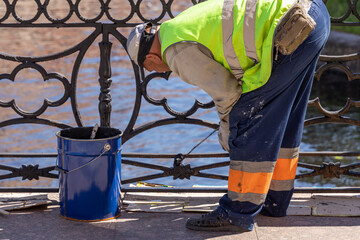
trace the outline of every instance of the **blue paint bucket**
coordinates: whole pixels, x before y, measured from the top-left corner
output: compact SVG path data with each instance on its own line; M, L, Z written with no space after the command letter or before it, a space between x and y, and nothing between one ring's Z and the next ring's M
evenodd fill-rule
M58 144L58 162L56 167L59 172L59 188L60 210L61 216L67 219L82 221L98 221L112 219L120 216L121 204L120 190L121 184L121 131L117 129L104 127L99 127L94 139L90 139L93 127L80 127L78 128L71 128L62 130L56 133Z

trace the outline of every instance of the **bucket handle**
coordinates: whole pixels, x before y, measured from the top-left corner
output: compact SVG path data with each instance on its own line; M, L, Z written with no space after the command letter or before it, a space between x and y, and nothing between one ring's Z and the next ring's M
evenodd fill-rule
M80 166L76 168L71 170L67 170L59 167L58 164L58 157L56 160L56 165L54 170L57 171L61 172L65 174L67 174L73 172L82 168L88 165L97 160L104 154L110 150L111 148L110 144L106 143L100 155L91 160L83 165Z

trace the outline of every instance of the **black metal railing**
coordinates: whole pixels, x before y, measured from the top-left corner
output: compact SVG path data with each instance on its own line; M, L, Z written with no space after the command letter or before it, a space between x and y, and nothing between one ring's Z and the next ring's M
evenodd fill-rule
M100 53L99 60L98 79L100 87L98 106L101 126L111 126L112 100L111 95L112 79L111 56L113 42L109 41L111 37L125 48L126 44L126 39L121 30L131 28L141 22L147 22L160 23L168 17L173 18L176 14L173 6L180 1L170 0L149 1L141 0L100 0L96 1L74 0L64 0L61 5L65 12L60 18L52 16L56 9L55 1L45 0L31 0L15 1L2 0L0 14L0 29L5 29L50 28L56 29L63 28L91 28L91 32L79 43L63 51L44 56L19 56L8 53L0 53L0 60L11 62L17 64L14 68L0 74L0 81L6 79L16 81L15 77L20 70L31 69L40 73L44 81L51 78L60 82L63 87L64 91L59 100L53 101L45 99L41 107L31 112L21 109L14 100L6 101L0 101L0 109L11 109L16 117L7 118L0 114L0 129L10 126L21 126L21 124L39 124L61 129L85 125L78 108L77 91L77 84L79 69L89 48L100 38L98 45ZM149 82L156 78L169 78L171 73L151 73L146 76L144 71L132 63L134 80L136 85L135 94L135 102L130 119L123 131L122 144L136 136L156 127L179 123L199 125L212 129L216 129L218 124L193 117L198 109L206 109L214 107L213 102L203 103L196 101L187 111L179 112L169 107L166 97L160 100L151 98L148 94L147 89ZM171 176L175 179L188 179L192 176L216 179L227 180L227 176L205 173L201 171L230 165L228 161L217 162L201 166L194 167L182 164L182 158L177 158L177 154L139 153L124 153L122 155L122 164L151 169L160 171L160 173L121 180L123 184L149 180ZM320 104L320 98L316 97L309 102L309 107L314 107L318 110L319 116L306 119L305 126L327 123L339 123L360 127L360 119L348 117L347 113L352 109L360 108L360 102L349 98L344 106L336 111L328 111ZM341 175L360 177L360 172L353 169L360 169L360 162L342 166L340 162L316 165L299 162L299 167L310 170L309 172L297 175L297 178L320 176L327 178L339 177ZM348 81L359 81L360 77L359 73L352 72L346 63L360 60L360 52L339 56L323 55L319 58L322 63L317 70L315 78L319 81L325 72L335 69L346 74ZM22 177L22 180L32 180L40 177L57 179L58 175L54 170L55 166L40 168L38 164L29 164L16 167L0 164L0 168L5 174L0 175L0 180ZM141 104L144 100L153 105L162 106L169 117L137 125ZM346 0L349 9L342 17L332 18L332 25L337 26L347 26L360 27L358 0ZM66 78L64 74L47 70L44 66L47 62L66 57L71 55L77 55L72 63L71 78ZM72 116L76 124L72 125L64 122L46 118L46 112L51 108L57 108L70 102L72 112ZM340 152L326 151L324 152L300 152L300 159L309 156L317 157L332 156L350 157L359 159L360 152L344 151ZM4 152L0 154L0 159L31 158L57 158L57 153L12 153ZM136 158L159 159L174 159L173 166L164 166L132 160ZM207 158L212 159L229 157L227 153L201 153L189 154L186 158ZM0 191L58 191L58 188L0 188ZM97 12L90 18L83 15L86 4L97 4ZM146 17L151 15L151 6L147 14L142 6L148 3L156 4L162 8L156 12L156 16ZM31 16L24 18L19 12L24 12L24 2L32 2L34 11L30 11ZM345 188L330 189L336 191L360 192L359 188ZM116 12L120 9L128 9L123 18L118 19ZM157 191L185 191L178 188L174 189L162 189ZM187 189L187 191L210 191L209 189ZM350 15L355 16L356 21L346 21ZM198 4L196 0L191 0L187 5ZM306 189L306 191L319 191L322 189ZM225 191L225 189L210 189L214 191ZM147 188L143 191L152 191ZM296 191L305 191L303 188Z

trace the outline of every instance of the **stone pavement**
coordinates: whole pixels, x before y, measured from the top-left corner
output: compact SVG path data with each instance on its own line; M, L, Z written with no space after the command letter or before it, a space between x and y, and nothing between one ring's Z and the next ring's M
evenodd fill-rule
M61 217L58 202L55 194L49 194L49 199L53 202L47 206L35 207L21 210L11 211L10 215L0 215L0 240L9 239L13 240L32 239L44 239L48 240L55 239L89 239L93 240L100 239L148 239L169 239L174 240L179 239L183 240L188 239L260 239L265 240L278 239L324 239L329 240L334 239L339 240L346 239L344 240L360 239L360 217L341 217L299 216L289 216L281 218L275 218L260 216L256 216L256 223L254 231L240 234L232 233L217 233L192 231L185 228L185 221L189 217L198 215L200 213L188 212L142 212L138 211L130 212L123 210L121 216L117 219L100 222L80 222L68 220Z

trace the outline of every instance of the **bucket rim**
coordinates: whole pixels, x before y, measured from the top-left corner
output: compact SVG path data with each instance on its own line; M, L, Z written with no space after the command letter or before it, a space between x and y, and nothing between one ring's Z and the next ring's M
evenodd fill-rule
M74 128L68 128L62 129L56 132L56 136L59 138L67 140L76 141L86 142L99 141L111 140L112 139L121 138L123 136L123 132L121 130L114 128L108 127L106 128L113 129L120 131L120 134L114 135L116 136L106 138L92 139L78 139L74 138L64 137L60 135L60 132L64 130L72 129ZM76 128L81 129L81 128L85 129L86 128L93 128L90 126L86 127L73 127Z

